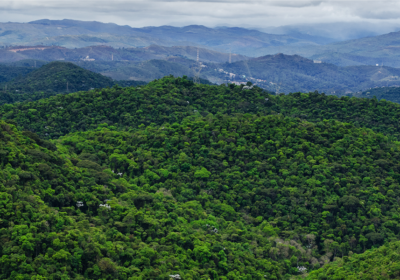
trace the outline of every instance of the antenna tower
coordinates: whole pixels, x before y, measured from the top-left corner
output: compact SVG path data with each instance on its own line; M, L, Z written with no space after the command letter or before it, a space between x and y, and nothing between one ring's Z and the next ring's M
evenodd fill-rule
M231 57L232 53L231 55L231 50L230 48L229 57L229 62L231 65L232 61L231 59L232 55Z

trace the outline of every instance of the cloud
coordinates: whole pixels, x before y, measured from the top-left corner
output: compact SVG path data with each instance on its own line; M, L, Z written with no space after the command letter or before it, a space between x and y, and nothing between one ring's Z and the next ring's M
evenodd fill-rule
M215 1L209 0L115 0L111 1L99 0L95 1L91 0L84 1L80 0L1 0L0 5L0 17L2 21L26 22L43 18L56 19L66 18L91 21L114 22L118 24L139 27L145 26L172 25L181 26L191 24L200 24L212 27L220 25L250 27L260 27L310 23L320 23L345 21L346 22L357 22L365 20L373 22L394 21L400 17L400 4L396 1L373 1L357 0L353 1L313 0L264 1L258 0L219 0Z

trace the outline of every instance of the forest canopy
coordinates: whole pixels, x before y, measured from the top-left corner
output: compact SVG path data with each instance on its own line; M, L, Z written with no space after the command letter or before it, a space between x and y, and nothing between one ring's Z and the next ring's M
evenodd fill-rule
M119 87L60 95L30 103L18 103L0 107L0 229L0 279L176 279L176 274L183 279L286 279L307 275L312 279L342 279L346 274L365 279L385 276L384 270L390 267L389 277L396 278L397 251L400 228L400 142L397 142L399 104L373 99L339 98L317 93L282 95L275 96L257 87L198 85L184 78L167 77L140 87L123 88ZM378 268L368 273L367 267Z

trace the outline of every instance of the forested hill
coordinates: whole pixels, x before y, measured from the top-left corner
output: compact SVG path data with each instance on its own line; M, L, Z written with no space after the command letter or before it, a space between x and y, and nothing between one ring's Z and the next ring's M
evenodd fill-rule
M361 98L376 98L379 100L383 99L389 101L400 103L400 87L382 87L378 88L373 88L360 93L354 94L353 96Z
M71 63L61 62L56 62L46 63L42 61L36 62L32 60L27 60L9 64L8 66L0 65L0 80L3 79L3 83L0 83L0 105L10 103L29 101L33 101L48 97L62 93L64 94L81 90L88 90L98 88L110 87L116 84L125 87L142 85L146 84L145 82L129 80L115 81L105 76L82 68ZM22 67L17 65L41 65L41 68L26 67Z
M2 83L6 83L20 76L24 76L31 72L35 70L34 68L30 67L18 66L18 67L1 64L0 65L0 84ZM1 89L2 91L4 86L4 84Z
M335 258L363 252L367 249L397 239L399 232L399 203L400 153L399 144L371 130L332 120L313 123L280 115L260 116L249 114L203 116L197 114L171 124L142 126L138 129L124 132L106 124L99 125L95 130L70 134L52 142L41 139L31 132L20 132L12 124L0 122L0 213L0 278L5 279L130 279L168 279L178 273L182 279L286 279L300 273L299 267L314 270Z
M7 85L10 90L17 90L25 92L50 91L57 92L74 92L82 90L88 90L92 88L103 88L112 86L114 83L112 79L99 74L84 69L72 63L60 62L53 62L46 64L27 75L17 78Z
M350 280L369 279L400 279L400 266L399 268L400 257L398 253L400 249L400 242L398 242L388 243L377 249L368 251L362 254L356 254L349 257L345 257L325 266L318 270L311 272L309 277L305 279L346 279Z
M108 89L99 89L87 92L79 92L66 95L61 95L29 103L0 106L0 118L6 120L14 120L22 129L34 131L42 137L49 138L57 138L71 132L95 129L101 122L121 128L137 128L141 125L158 124L180 122L185 117L198 114L205 116L210 113L233 115L237 113L249 113L262 115L271 114L281 114L285 116L297 117L313 122L318 122L328 118L346 122L350 122L359 127L367 127L400 140L400 105L390 102L373 99L364 99L344 97L340 98L317 93L298 93L274 96L260 88L245 89L241 86L230 85L226 86L198 85L184 78L165 77L140 88L127 88L115 87Z

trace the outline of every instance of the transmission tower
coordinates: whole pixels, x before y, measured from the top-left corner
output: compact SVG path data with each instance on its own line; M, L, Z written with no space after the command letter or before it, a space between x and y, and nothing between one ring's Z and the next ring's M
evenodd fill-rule
M231 58L232 58L231 50L230 48L229 57L229 64L233 63L232 62Z
M197 49L197 62L195 66L193 68L194 73L194 77L193 79L194 83L200 83L200 73L202 69L202 64L199 60L199 49Z
M252 76L248 65L246 60L243 60L243 62L248 72L249 78L253 77Z

